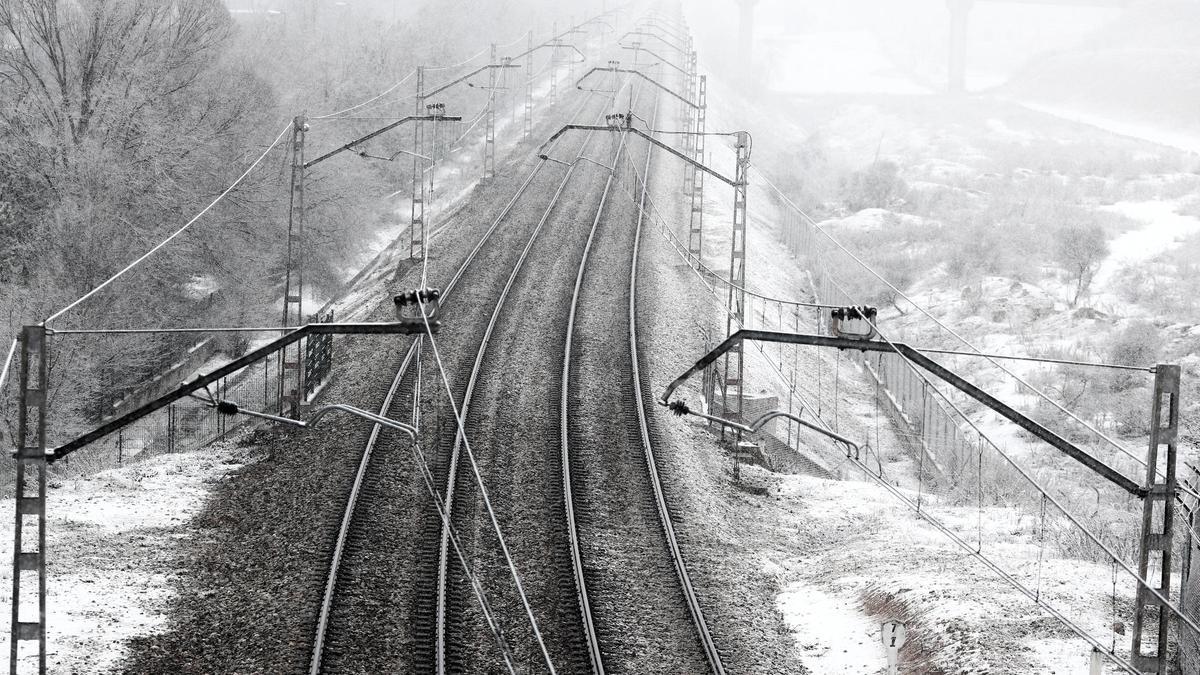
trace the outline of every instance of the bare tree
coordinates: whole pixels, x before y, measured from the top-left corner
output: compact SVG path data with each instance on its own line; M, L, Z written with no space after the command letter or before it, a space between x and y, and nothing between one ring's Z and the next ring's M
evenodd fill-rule
M56 159L67 160L69 156L62 143L82 144L96 127L108 132L129 127L141 110L191 86L228 35L232 22L219 0L8 0L0 5L0 41L8 47L0 51L0 82L11 103L0 109L0 118L15 128L33 133L35 125L51 132L50 142L58 144Z
M1073 308L1082 295L1087 292L1096 272L1110 251L1103 228L1094 222L1088 224L1072 224L1061 228L1054 233L1055 256L1060 265L1066 269L1075 287L1070 304Z

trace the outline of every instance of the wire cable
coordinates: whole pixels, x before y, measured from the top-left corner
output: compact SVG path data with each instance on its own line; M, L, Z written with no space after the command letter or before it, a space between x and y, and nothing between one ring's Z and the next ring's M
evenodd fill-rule
M379 99L393 91L406 82L416 74L417 70L415 68L406 76L389 87L379 94L363 102L336 112L312 117L309 119L320 120L336 117L363 107Z
M928 508L922 509L919 504L914 503L898 489L881 476L877 476L861 461L851 456L846 459L873 479L916 512L918 516L931 524L954 542L1035 603L1048 611L1058 620L1094 647L1105 652L1108 657L1129 672L1136 675L1137 671L1113 651L1107 649L1097 640L1040 597L1040 593L1029 589L980 551L976 549L931 515ZM1149 585L1130 569L1069 513L1033 479L1028 479L1041 493L1043 498L1051 502L1109 555L1115 565L1119 564L1149 589ZM702 283L713 293L714 299L719 300L718 292L693 268ZM818 415L817 422L829 431L829 425ZM1196 628L1189 618L1177 612L1183 621ZM998 448L988 438L988 443L999 452ZM1001 452L1011 465L1013 460ZM982 439L987 437L976 429ZM806 407L811 407L798 396ZM769 363L771 358L763 351ZM909 367L915 370L915 366L910 363ZM652 202L651 209L657 211ZM935 386L934 391L941 395Z
M19 342L19 338L14 337L11 344L6 358L2 370L0 370L0 388L2 388L7 380L11 364L14 358L15 352Z
M1037 396L1046 401L1133 461L1143 467L1147 467L1146 460L1134 454L1122 445L1054 400L1042 391L996 361L996 357L988 354L960 335L905 294L863 261L823 228L812 218L792 201L756 167L752 167L757 177L762 179L786 205L807 221L812 228L826 238L899 296L903 298L925 316L994 366L1010 376ZM1179 489L1189 495L1200 498L1200 493L1182 484ZM851 297L835 280L830 279L847 297ZM1165 476L1163 469L1155 469L1158 476Z
M422 319L426 327L426 334L438 368L440 377L447 393L447 399L450 404L459 436L466 451L480 495L498 540L502 552L539 648L551 675L557 673L555 669L522 583L520 575L510 554L468 438L466 433L465 422L454 399L454 394L430 325L425 302L418 296L418 302Z
M486 623L500 648L508 671L514 675L517 673L513 654L504 637L503 632L486 598L486 594L481 583L471 569L451 521L451 516L434 484L434 479L426 457L418 444L413 443L412 448L418 462L418 466L428 493L432 497L436 509L448 533L448 538L452 545L479 604Z
M866 465L852 457L847 459L903 501L921 517L931 523L944 534L1036 603L1046 609L1061 622L1095 647L1105 651L1108 657L1132 673L1137 673L1121 659L1068 619L1040 598L1038 593L1031 591L980 552L975 550L947 527L930 515L928 509L921 509L919 505L913 503L897 489L881 477L873 474ZM1118 565L1152 592L1194 630L1200 633L1195 623L1180 610L1172 605L1132 570L1060 504L1047 491L995 445L983 432L971 425L977 433L1028 480L1041 494L1043 498L1048 500L1053 504L1094 543L1100 547L1112 559L1114 566ZM715 299L719 299L716 289L709 285L697 271L697 276L713 294ZM928 380L916 369L915 364L908 363L909 367L928 384ZM817 422L828 430L830 426L818 415ZM945 397L937 388L932 389L940 396ZM805 406L812 408L800 397ZM901 358L906 358L897 352Z
M476 54L457 64L440 66L424 66L425 72L431 72L456 69L467 65L479 58L490 53L491 46L489 45Z
M1094 543L1112 559L1114 566L1118 565L1132 576L1194 631L1200 634L1200 629L1194 621L1143 579L1069 512L1033 478L1009 456L1001 450L950 401L945 400L974 429L981 439L986 439L991 446L1033 486L1040 492L1043 498L1053 504ZM1052 613L1059 620L1095 647L1106 652L1110 658L1133 674L1137 672L1123 660L1076 626L1060 613L1040 599L1039 594L1029 590L980 553L972 550L968 544L931 516L916 507L919 516L934 524L940 530L1015 587ZM850 458L852 462L898 497L913 506L897 489L881 478L875 476L858 460ZM909 368L928 384L928 379L902 354L896 351L899 356L907 362ZM933 388L937 395L945 399L945 395L935 387ZM828 429L828 425L818 417L818 422ZM705 283L711 290L716 291L709 284ZM883 340L888 339L880 333ZM967 343L973 349L980 350Z
M266 157L284 137L294 124L290 120L285 127L267 149L230 185L202 210L176 231L141 256L85 294L50 316L42 324L47 324L84 302L160 250L188 229L240 184Z
M1005 367L929 312L868 265L822 227L812 218L792 201L756 167L752 167L757 177L762 179L784 203L809 223L813 228L899 296L908 302L921 313L963 344L978 353L994 366L1015 379L1019 383L1107 443L1142 466L1146 466L1146 461L1136 456L1122 445L1054 400L1042 391Z
M1012 457L987 436L960 408L935 386L930 386L934 393L941 398L982 438L1015 470L1050 503L1054 506L1094 544L1102 550L1150 593L1190 628L1200 635L1200 626L1175 605L1156 588L1124 562L1116 553L1060 503L1043 485ZM908 368L914 373L927 385L933 384L927 374L923 372L880 330L877 325L864 315L862 320L873 327L881 339L889 345L894 353L907 364Z

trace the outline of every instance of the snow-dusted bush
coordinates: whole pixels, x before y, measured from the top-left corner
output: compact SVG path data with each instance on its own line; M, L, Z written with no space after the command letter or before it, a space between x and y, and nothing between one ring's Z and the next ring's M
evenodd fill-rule
M903 197L907 190L904 180L900 178L900 166L894 162L887 160L873 162L865 169L854 172L843 178L841 185L841 195L846 207L853 212L868 208L889 208L894 202Z

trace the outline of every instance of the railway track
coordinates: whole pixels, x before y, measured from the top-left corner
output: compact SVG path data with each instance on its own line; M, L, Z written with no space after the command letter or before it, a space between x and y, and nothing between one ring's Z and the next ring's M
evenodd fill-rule
M309 672L483 672L500 668L603 673L608 665L633 672L660 669L666 661L689 672L722 671L676 544L656 468L637 366L636 307L636 255L641 219L634 230L604 222L616 171L601 182L602 162L589 155L591 131L580 142L556 187L543 160L529 173L445 287L439 316L450 326L488 326L482 335L448 330L436 338L443 354L475 354L473 361L452 358L446 374L477 456L466 462L467 444L458 430L427 349L414 341L382 396L381 416L424 421L419 440L430 471L421 481L407 438L376 426L369 436L346 504L314 639ZM579 425L580 398L567 387L581 371L569 356L578 312L606 300L613 323L594 334L603 335L623 324L629 337L607 342L626 345L615 371L624 386L601 395L603 384L579 388L603 399L614 391L634 392L632 399L603 411L625 422L618 458L622 466L640 467L624 489L636 487L638 498L609 495L633 508L628 521L606 531L595 515L612 509L590 493L606 479L581 478L571 469L572 453L590 441ZM625 570L651 591L632 602L613 602L620 584L601 563L617 532L643 559ZM466 579L425 481L439 481L445 508L459 532L460 552L475 567L475 579ZM601 118L612 109L591 110L597 101L614 100L631 84L627 79L608 99L589 92L571 119ZM630 285L616 298L601 289L590 299L582 280L626 277ZM553 354L545 368L511 372L517 354ZM610 134L607 165L618 168L625 150L625 134ZM513 585L505 567L509 556L515 557L527 590ZM522 220L540 196L552 193L533 226ZM593 620L588 588L599 595L602 620ZM490 619L477 608L480 584L489 596ZM470 301L447 303L458 287L472 290ZM476 483L488 484L493 503L486 509ZM493 529L504 531L512 551L497 546ZM544 324L547 329L530 341L526 328ZM556 301L546 299L553 289L572 289ZM534 411L517 423L507 410ZM536 634L525 613L533 613L543 634ZM595 267L608 264L633 250L605 273ZM655 582L673 576L681 581L677 587ZM505 634L495 638L497 617ZM538 599L528 607L520 596ZM588 256L594 245L604 255ZM478 300L496 297L494 306ZM582 182L582 193L568 188Z
M447 483L447 500L452 503L453 522L465 531L471 558L477 561L477 571L494 590L493 605L505 621L516 662L544 671L589 672L591 668L583 635L575 582L567 556L565 517L551 477L558 475L552 389L548 386L555 363L535 364L538 355L560 352L561 333L551 327L564 318L571 261L581 255L589 221L599 218L609 190L597 158L587 156L596 134L588 131L582 148L568 163L554 198L542 213L489 318L473 360L461 364L454 396L459 401L469 444L456 433L451 448L452 474ZM489 645L486 626L467 592L470 588L452 563L444 533L438 563L443 575L438 586L444 609L439 621L446 657L438 666L452 672L482 672L500 665L482 645ZM611 166L623 151L623 136L601 135L600 144L612 148L603 161ZM517 559L523 589L510 582L507 565L510 556ZM489 508L476 486L482 481L494 489ZM511 550L502 549L492 532L502 528ZM540 601L527 611L521 598L525 590ZM548 627L538 635L526 613L533 612L538 625ZM490 522L493 509L500 523L498 528ZM473 459L462 458L473 447Z
M406 438L376 426L368 438L346 503L314 635L309 672L428 672L433 662L433 613L430 600L412 591L436 578L424 563L428 553L422 541L436 540L440 529L432 500L417 477ZM512 249L511 232L505 231L523 197L538 194L548 182L544 162L537 162L442 291L445 303L461 285L478 290L490 286L489 272L505 268L505 251ZM412 415L413 393L421 367L420 346L413 342L386 390L380 392L380 414L404 420ZM571 117L573 121L601 117L607 109L596 94L587 94ZM450 305L441 311L447 322L469 325L471 320L458 306ZM434 474L444 476L449 462L437 452L435 443L429 456ZM388 620L380 621L380 611L387 611Z
M710 635L675 538L658 471L644 392L648 386L638 368L637 301L637 266L646 186L642 184L636 215L627 211L594 223L575 281L563 351L560 405L563 494L571 535L572 561L583 592L579 598L585 614L595 613L588 632L595 635L594 672L605 672L607 666L622 672L654 672L667 663L680 672L723 671L722 662ZM626 285L614 299L603 277L627 278ZM642 176L647 176L653 151L647 145ZM614 336L627 335L623 349L613 350ZM661 584L662 578L677 578L679 585ZM620 429L613 429L613 419L625 420ZM650 120L657 119L657 103Z

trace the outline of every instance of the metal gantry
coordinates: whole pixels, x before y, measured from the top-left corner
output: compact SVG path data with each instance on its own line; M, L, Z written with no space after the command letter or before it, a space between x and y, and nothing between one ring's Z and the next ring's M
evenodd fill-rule
M13 559L12 618L10 640L10 673L18 672L19 647L22 642L37 642L39 673L44 673L46 665L46 520L47 452L46 434L49 337L44 325L23 326L21 337L20 394L17 442L15 450L16 469ZM27 575L37 575L36 609L21 592L32 590L23 582ZM26 525L31 525L36 533L36 539L26 536Z
M685 98L692 102L696 99L695 84L695 74L693 56L695 52L691 52L691 39L689 36L688 41L689 54L684 58L683 81L685 92ZM682 104L679 108L679 128L684 131L692 131L694 115L694 109ZM693 138L685 134L682 138L682 147L686 155L691 153Z
M495 178L495 126L497 79L498 68L488 68L488 95L486 113L485 143L482 178L483 183L490 183ZM489 63L496 63L497 57L497 45L493 42L490 47L490 56ZM508 68L511 64L511 58L505 57L501 68Z
M562 46L562 42L561 38L554 38L551 56L550 104L554 106L557 102L557 87L559 60L559 51Z
M731 237L729 279L729 289L727 299L727 336L731 336L743 327L745 316L745 268L746 258L745 243L747 212L747 185L751 146L749 132L739 131L736 136L736 171L734 183L734 204ZM740 340L725 355L722 383L722 416L741 423L743 410L743 355L742 344Z
M47 446L47 407L49 344L50 332L43 324L24 326L21 333L20 393L18 428L14 458L17 462L14 512L12 620L10 626L10 674L15 675L19 671L20 644L35 641L38 646L38 673L46 673L46 516L47 478L48 464L65 458L90 444L182 399L215 384L224 378L275 353L300 344L306 337L339 334L422 334L440 329L439 321L402 320L388 323L305 324L207 374L202 375L51 450ZM32 589L25 581L30 572L37 575L36 607L26 600ZM241 411L274 421L291 422L287 417ZM32 526L36 531L36 546L25 530ZM237 411L237 405L223 402L228 410Z
M525 65L527 73L525 96L524 139L526 142L532 138L533 85L534 83L533 60L534 47L533 40L533 33L532 30L528 33L528 46L525 56Z
M293 133L287 249L282 327L287 328L304 324L303 303L304 285L303 281L304 239L303 233L304 213L304 156L305 136L308 126L304 114L293 119ZM297 344L291 349L286 349L281 353L278 390L279 414L294 419L299 417L304 398L303 346Z
M424 124L419 122L414 126L410 221L410 259L424 259L426 252L426 242L425 201L426 197L424 177ZM418 66L416 73L416 90L415 115L419 116L423 114L425 101L424 86L425 75L424 66Z
M704 174L692 168L691 201L688 242L688 256L698 264L702 263L703 243ZM703 164L705 152L706 96L706 76L701 75L698 79L697 104L695 109L696 121L693 149L695 163Z
M1158 595L1170 598L1171 568L1176 490L1176 446L1179 427L1180 366L1160 364L1155 369L1150 440L1147 457L1145 490L1138 569L1138 576L1157 585ZM1132 635L1132 664L1146 674L1166 675L1168 671L1168 641L1170 613L1160 600L1144 585L1138 585Z

